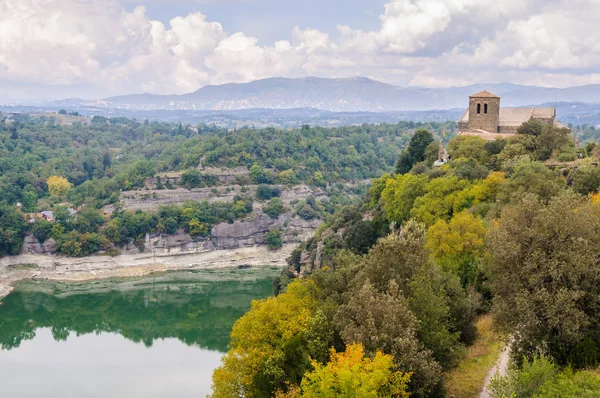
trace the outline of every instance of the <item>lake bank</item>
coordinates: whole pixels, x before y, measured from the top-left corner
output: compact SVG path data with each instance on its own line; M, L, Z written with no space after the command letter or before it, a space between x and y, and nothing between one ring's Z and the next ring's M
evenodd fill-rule
M179 254L155 254L157 252L119 255L112 257L103 255L75 258L51 255L34 255L30 254L0 258L0 300L12 291L12 285L17 282L29 279L40 279L60 281L89 281L108 278L142 276L160 272L180 270L194 270L228 268L236 268L246 266L258 267L262 266L281 267L286 266L286 261L297 244L289 244L276 251L269 250L266 246L249 247L227 250L218 250L201 253Z

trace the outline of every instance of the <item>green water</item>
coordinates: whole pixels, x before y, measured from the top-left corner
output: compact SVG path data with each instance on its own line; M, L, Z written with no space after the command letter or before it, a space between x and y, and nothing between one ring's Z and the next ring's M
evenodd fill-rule
M114 280L72 284L50 282L30 281L19 284L13 293L0 301L0 395L5 397L202 397L209 393L212 370L219 365L222 354L226 351L233 323L249 309L252 300L272 295L272 278L280 272L276 268L171 273L139 279Z

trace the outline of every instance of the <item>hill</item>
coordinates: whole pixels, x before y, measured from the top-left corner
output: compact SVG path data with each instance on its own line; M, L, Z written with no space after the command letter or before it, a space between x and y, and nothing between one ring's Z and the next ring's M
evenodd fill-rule
M485 88L501 96L503 106L521 106L558 101L600 103L600 85L589 85L558 89L545 87L517 85L508 83L494 84L478 84L461 87L435 88L413 87L400 87L363 77L340 79L332 79L308 77L295 79L289 78L272 78L237 84L211 85L203 87L192 93L180 95L166 95L140 94L120 96L97 100L69 99L52 103L52 105L69 107L78 106L136 110L213 110L226 111L246 109L279 109L310 108L338 112L370 111L377 112L402 110L407 111L461 108L465 107L467 96Z

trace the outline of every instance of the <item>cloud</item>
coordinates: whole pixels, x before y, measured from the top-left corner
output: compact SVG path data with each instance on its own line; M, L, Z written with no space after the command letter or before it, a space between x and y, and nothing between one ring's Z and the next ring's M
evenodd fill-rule
M326 77L367 76L396 84L438 86L485 82L508 81L564 86L600 81L600 30L595 28L600 16L600 0L523 1L519 0L488 1L474 0L391 0L386 4L377 29L365 31L348 26L337 26L337 34L331 35L310 27L291 27L290 40L273 40L273 44L265 45L243 32L226 32L219 22L211 21L200 12L179 16L166 23L149 19L143 6L153 0L126 0L130 4L138 6L127 12L117 0L0 0L0 88L18 90L19 86L53 90L60 96L83 93L90 97L137 92L176 93L190 92L204 85L246 81L275 76L297 77L311 75Z

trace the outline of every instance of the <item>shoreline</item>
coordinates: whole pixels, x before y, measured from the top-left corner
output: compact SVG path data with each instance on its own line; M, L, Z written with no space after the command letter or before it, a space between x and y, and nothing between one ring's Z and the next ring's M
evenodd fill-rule
M167 271L236 268L244 266L259 267L263 266L282 267L287 266L286 259L298 245L288 244L276 251L271 251L265 246L259 246L236 249L172 254L143 253L135 254L127 254L111 257L102 255L76 258L51 255L20 255L0 258L0 300L7 296L13 289L13 285L21 281L29 279L38 279L68 282L81 282L112 278L138 277Z

